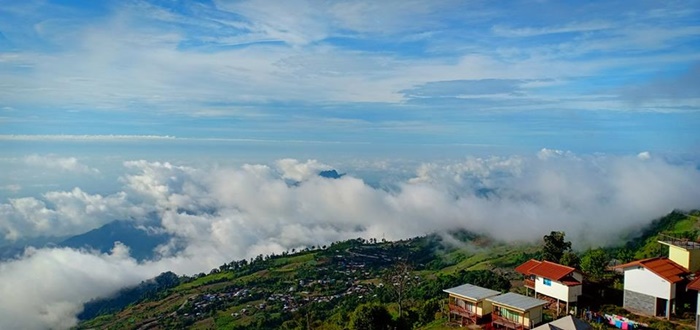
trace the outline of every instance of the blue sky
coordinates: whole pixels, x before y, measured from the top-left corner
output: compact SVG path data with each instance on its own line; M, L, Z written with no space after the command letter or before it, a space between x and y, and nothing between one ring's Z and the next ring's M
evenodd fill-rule
M498 153L535 151L545 147L584 152L633 153L644 151L682 153L700 150L700 87L700 3L696 1L602 1L586 2L512 1L504 2L450 1L2 1L0 8L0 133L9 146L8 135L51 137L57 135L141 135L199 139L261 140L284 145L286 141L336 143L340 146L365 143L378 152L395 144L475 147L462 153L487 147Z
M205 272L228 261L357 237L397 239L460 228L490 234L499 239L535 242L552 230L564 230L578 249L620 242L620 234L632 233L674 209L698 209L700 179L700 1L472 1L386 0L320 1L20 0L0 0L0 247L41 237L78 235L119 218L139 224L151 214L159 215L159 228L179 239L157 251L162 258L140 264L118 243L111 253L46 247L0 263L0 292L11 298L0 301L0 328L44 329L73 327L83 303L169 270L182 274ZM347 174L336 180L320 178L318 172L331 169ZM517 231L503 231L515 222L530 224Z

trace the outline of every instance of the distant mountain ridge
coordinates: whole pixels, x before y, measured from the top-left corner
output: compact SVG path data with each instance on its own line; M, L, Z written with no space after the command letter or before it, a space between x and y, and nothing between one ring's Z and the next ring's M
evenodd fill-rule
M318 175L325 178L338 179L345 175L344 173L342 174L338 173L335 169L331 170L320 171Z
M157 228L161 228L157 221L153 220L143 223L137 222L130 220L116 220L97 228L82 234L71 237L56 245L61 247L82 248L96 250L102 253L108 253L114 246L115 242L120 242L129 247L131 256L140 261L152 259L156 257L154 250L157 246L167 243L171 239L171 235L161 232L157 232ZM150 227L155 230L146 230Z
M131 256L139 261L154 259L158 256L153 252L157 246L167 243L173 236L163 232L158 219L151 217L147 221L124 220L115 220L102 226L78 235L66 237L39 237L21 240L0 246L0 261L20 257L27 248L67 247L71 248L93 250L102 253L109 253L117 241L129 247Z

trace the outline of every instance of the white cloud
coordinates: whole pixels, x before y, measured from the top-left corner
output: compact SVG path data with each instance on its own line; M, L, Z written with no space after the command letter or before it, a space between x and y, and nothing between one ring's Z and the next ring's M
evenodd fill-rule
M700 195L700 171L691 165L671 164L657 158L642 160L637 157L575 155L545 148L533 157L503 157L469 158L459 162L422 164L413 177L393 180L387 189L370 186L360 178L347 175L339 179L328 179L317 176L317 170L329 168L314 160L302 162L292 159L279 160L273 167L265 165L198 168L159 162L135 161L124 163L128 173L122 177L124 191L105 196L88 194L77 188L70 192L45 193L42 200L33 198L15 199L0 206L1 218L11 220L4 230L17 237L54 231L63 232L97 225L110 218L144 217L151 210L160 216L163 228L185 245L179 253L167 246L160 247L163 259L138 264L127 256L127 251L119 245L111 255L99 255L67 249L42 249L33 251L22 259L0 264L0 288L12 298L0 303L0 311L24 316L12 318L0 317L0 327L44 328L49 326L62 327L73 325L81 303L93 297L107 294L122 285L132 284L166 270L192 273L206 271L231 260L356 237L399 239L428 233L461 228L486 233L503 240L536 241L551 230L564 230L577 247L617 243L621 234L637 230L652 219L677 208L698 208L696 196ZM50 280L35 290L23 290L32 280L27 274L53 274Z
M570 151L566 151L554 149L543 148L537 153L537 157L541 160L552 159L550 158L569 157L576 157Z
M24 159L25 164L37 167L43 167L47 169L86 174L99 174L99 170L87 166L79 162L77 158L73 157L61 157L54 155L35 155L26 156Z
M149 205L135 204L127 200L127 193L121 192L106 196L97 194L93 195L84 192L79 188L75 188L71 191L45 193L40 200L33 197L15 198L9 199L8 203L0 204L0 216L5 220L0 223L0 234L9 240L15 240L22 237L47 236L62 236L79 234L117 219L142 218L153 208Z
M76 325L76 316L82 309L82 303L96 297L106 296L127 285L134 285L147 278L151 278L168 269L180 269L180 271L193 271L185 267L175 259L166 260L158 263L138 263L124 254L126 248L118 243L110 254L96 254L66 248L60 249L50 249L28 250L24 258L0 263L0 288L5 298L0 304L0 326L4 329L67 329ZM196 260L186 260L191 265L204 266Z
M637 155L637 159L638 158L642 160L647 160L651 159L651 153L647 151L643 151L645 152L641 152Z
M171 140L176 138L169 136L141 135L0 135L0 140L11 141L121 141L157 140Z
M16 193L22 190L22 186L18 184L7 184L9 185L0 186L0 190L5 190L9 191L13 193Z
M315 160L309 160L305 163L301 163L297 160L293 159L281 159L276 162L277 167L281 172L283 178L298 181L303 181L317 175L320 171L332 169L327 165L319 163Z
M590 21L588 22L576 22L561 26L528 27L514 28L498 25L494 26L492 30L496 35L508 37L530 37L550 34L571 33L579 33L597 31L610 29L615 26L609 22L601 21Z
M502 21L491 12L495 8L450 1L433 2L417 1L345 1L326 3L299 0L282 2L221 0L200 17L137 2L112 6L113 11L97 24L88 22L66 24L64 19L35 17L43 31L54 31L42 37L66 47L60 53L21 50L1 58L9 67L32 68L6 77L0 83L0 98L13 108L55 107L57 103L73 109L121 111L126 107L149 107L158 112L190 113L194 116L245 116L266 108L269 101L308 102L317 104L375 102L399 104L406 101L400 91L432 82L483 79L551 79L569 85L616 70L659 70L659 63L675 64L697 61L697 54L684 52L673 46L697 34L697 27L673 27L649 28L648 17L628 15L633 28L609 27L606 21L582 18L580 22L563 21L538 28L509 29L497 26L494 31L509 35L533 35L574 31L583 33L602 30L609 32L605 38L581 37L557 44L539 41L528 47L518 45L493 47L500 42L486 27ZM440 35L429 38L421 57L397 51L348 47L341 42L327 42L328 37L348 38L377 43L411 37L417 35ZM538 90L541 94L527 100L541 108L541 97L556 98L557 108L575 109L581 104L586 109L632 109L620 101L610 105L569 103L566 95ZM602 51L622 51L619 56L582 60L587 54ZM482 34L483 41L465 43L471 34ZM224 35L214 32L223 25L234 30ZM449 45L449 51L430 51L439 48L439 42ZM224 104L220 109L197 110L214 104ZM204 51L189 49L187 45L203 45ZM659 48L665 51L651 54L643 50ZM220 18L234 13L238 20ZM692 107L697 107L697 101L684 100ZM218 10L228 15L206 15ZM656 107L646 107L644 111L661 111ZM679 110L683 104L671 104ZM34 97L39 90L43 98ZM242 47L222 47L233 44Z

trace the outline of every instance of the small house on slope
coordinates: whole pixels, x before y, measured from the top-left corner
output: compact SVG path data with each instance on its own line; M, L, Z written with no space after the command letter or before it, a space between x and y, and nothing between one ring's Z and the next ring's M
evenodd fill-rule
M451 322L453 317L458 318L462 326L466 325L470 322L474 324L480 323L485 316L490 316L493 309L492 304L485 299L496 296L501 292L469 284L464 284L459 286L443 290L445 292L449 294L448 303L450 311L448 317Z
M685 287L681 284L689 274L688 270L668 258L661 257L639 260L617 266L615 267L624 270L624 278L623 307L630 310L647 315L664 317L669 319L671 314L675 309L675 300L679 288Z
M531 329L542 322L543 306L549 303L546 301L514 293L510 292L505 294L485 299L493 305L493 311L491 315L491 326L498 329L509 329L518 330Z
M576 303L579 297L582 293L582 287L583 275L574 268L555 263L548 261L539 261L532 259L515 268L515 270L525 276L524 286L528 289L533 289L537 298L537 293L557 300L557 309L560 301L565 302L567 311L570 303Z

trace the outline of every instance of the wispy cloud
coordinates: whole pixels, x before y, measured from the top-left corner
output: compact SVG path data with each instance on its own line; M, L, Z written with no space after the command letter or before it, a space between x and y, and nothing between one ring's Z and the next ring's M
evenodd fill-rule
M260 1L218 1L213 5L185 2L176 7L140 1L95 8L76 8L32 3L35 13L25 19L16 13L31 11L22 6L4 11L7 21L15 25L2 27L12 40L28 33L25 25L32 22L35 30L29 39L39 46L23 47L2 55L4 76L0 95L8 106L25 109L36 107L87 108L121 112L125 109L148 108L161 113L178 112L196 116L223 115L227 108L205 111L213 103L233 103L280 114L285 106L273 106L269 102L307 102L312 105L376 102L398 104L405 101L401 91L446 81L510 79L532 80L555 79L566 85L575 84L593 85L613 72L625 75L620 69L633 67L642 61L656 61L668 55L696 55L692 48L678 47L696 41L698 25L684 19L693 15L693 11L650 7L597 19L589 13L573 20L554 17L533 27L533 20L538 16L524 4L515 4L513 10L524 8L514 20L505 21L509 13L506 8L457 2L426 3L422 1L383 2L359 1L318 4L300 0L283 4ZM432 53L433 45L449 43L455 50L468 45L470 50ZM700 58L673 59L668 65L685 65ZM677 24L664 23L663 15L675 15ZM571 38L547 39L552 34L572 34ZM541 91L543 97L557 98L557 93ZM418 33L433 37L408 41ZM240 107L230 107L232 114L241 113ZM293 7L295 15L277 15L290 12L287 7ZM610 8L620 9L620 4L610 3ZM470 44L469 37L478 38L479 42ZM420 111L430 111L427 103ZM94 11L96 19L86 15ZM48 6L57 17L49 15Z
M79 162L77 158L73 157L61 157L54 155L40 155L34 154L24 158L24 163L30 166L43 167L48 169L69 172L75 172L83 174L99 174L99 170L95 169Z
M11 141L114 141L125 140L129 141L140 140L172 140L177 138L170 136L143 135L0 135L0 140Z
M493 27L492 29L495 34L499 36L510 37L528 37L545 35L549 34L572 33L576 33L605 30L614 27L614 24L603 21L592 21L590 22L575 22L562 26L546 26L537 28L533 27L525 27L515 28L498 25Z

